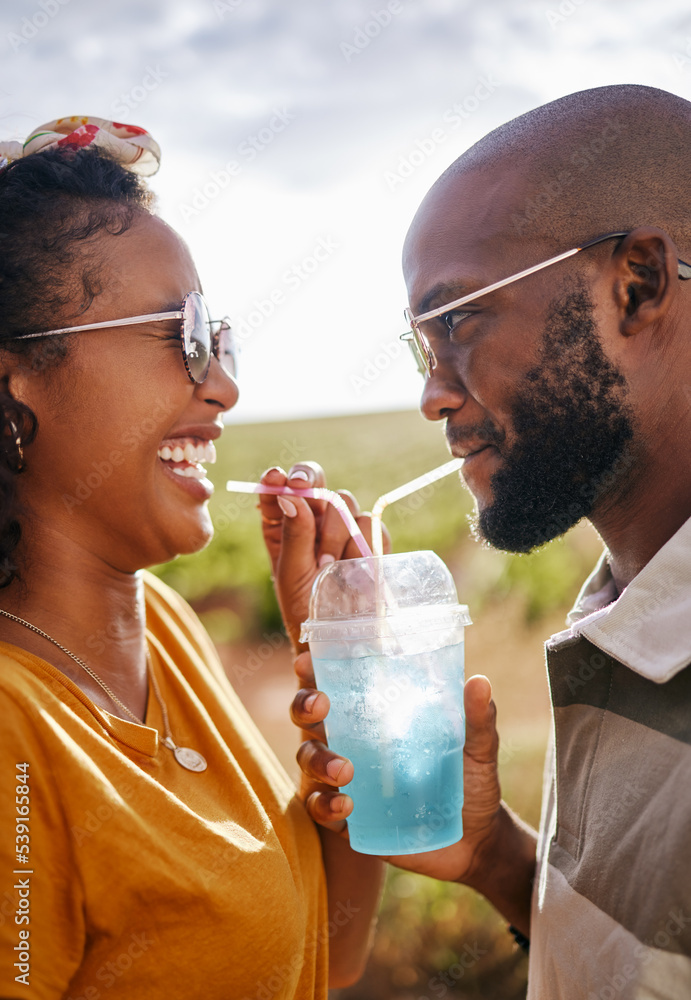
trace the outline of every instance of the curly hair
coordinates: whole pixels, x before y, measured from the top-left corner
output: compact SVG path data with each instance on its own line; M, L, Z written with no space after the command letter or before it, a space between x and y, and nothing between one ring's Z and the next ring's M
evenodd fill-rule
M153 210L153 196L142 180L96 146L75 150L56 148L25 157L0 170L0 349L22 357L28 369L36 373L59 365L68 352L71 337L22 340L20 335L54 328L56 314L66 321L83 314L102 290L103 253L98 254L97 241L101 234L121 235L131 226L137 212ZM6 377L0 384L0 589L20 576L14 552L20 542L22 513L17 504L16 478L24 468L24 451L38 433L38 418L26 404L11 397Z

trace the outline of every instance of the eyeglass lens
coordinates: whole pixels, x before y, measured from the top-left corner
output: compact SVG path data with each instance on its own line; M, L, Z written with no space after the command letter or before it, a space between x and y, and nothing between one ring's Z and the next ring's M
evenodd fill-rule
M218 340L217 357L221 366L225 372L235 378L237 374L237 347L232 330L228 322L224 320L220 324L220 328L218 332Z
M203 382L208 372L211 354L211 322L204 301L199 293L193 292L185 298L183 321L183 344L187 366L191 375L195 382Z
M223 370L234 378L237 372L237 349L231 327L227 321L212 322L204 298L197 292L192 292L185 298L183 314L183 346L186 364L193 381L200 383L206 379L210 364L212 349L215 345L215 354Z

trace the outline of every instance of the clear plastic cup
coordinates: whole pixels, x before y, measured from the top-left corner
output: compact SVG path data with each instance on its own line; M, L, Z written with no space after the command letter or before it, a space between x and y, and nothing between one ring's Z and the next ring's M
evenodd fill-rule
M349 822L350 845L361 853L387 856L420 853L456 843L462 835L464 714L463 710L464 660L464 627L471 623L467 606L459 605L454 582L444 562L430 550L332 562L324 568L313 584L309 618L302 626L300 641L309 643L318 688L328 694L332 705L325 724L330 747L353 761L355 776L346 789L355 804Z

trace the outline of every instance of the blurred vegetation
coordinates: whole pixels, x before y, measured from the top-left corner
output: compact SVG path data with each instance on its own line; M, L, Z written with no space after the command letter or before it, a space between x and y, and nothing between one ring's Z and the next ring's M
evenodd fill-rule
M528 556L506 554L483 547L470 537L468 519L473 501L454 475L388 508L385 518L396 551L432 548L452 569L461 601L468 603L478 627L472 638L476 664L491 675L501 697L502 747L500 765L504 798L533 826L538 825L548 709L539 651L542 637L559 628L580 584L590 570L601 548L595 533L584 525ZM264 468L312 459L324 465L330 487L351 490L366 510L379 495L449 460L441 426L426 423L416 411L302 421L229 426L218 444L218 464L211 472L217 491L210 505L217 535L204 551L160 567L155 571L193 604L219 645L259 642L260 633L281 628L269 577L269 564L263 546L255 497L225 493L226 479L257 481ZM506 930L506 922L489 904L469 889L390 869L371 960L360 984L337 993L339 1000L425 1000L480 997L495 1000L517 1000L525 996L527 960Z
M231 608L236 613L232 625L216 616L205 621L216 641L230 641L281 626L269 578L269 563L263 545L255 496L227 493L223 486L228 479L257 481L264 469L277 464L288 470L293 463L312 459L324 466L330 488L351 490L365 510L378 496L450 459L440 426L426 423L416 411L229 426L217 445L218 463L211 471L217 490L209 505L216 530L212 543L201 553L179 558L154 570L207 616L206 607ZM483 548L470 538L467 519L472 509L472 499L455 474L389 507L385 516L395 552L427 547L437 552L453 570L461 598L477 609L489 598L497 600L510 592L524 600L526 619L535 620L572 599L575 588L592 566L594 549L570 538L553 542L529 556L500 553Z

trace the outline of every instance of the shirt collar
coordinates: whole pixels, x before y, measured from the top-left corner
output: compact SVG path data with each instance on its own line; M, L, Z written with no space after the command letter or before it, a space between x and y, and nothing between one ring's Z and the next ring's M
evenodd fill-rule
M604 552L593 572L585 583L567 620L570 628L551 637L547 647L553 648L582 635L607 654L648 679L660 683L667 681L691 662L691 519L689 519L653 557L624 590L618 595L608 562L608 552Z

